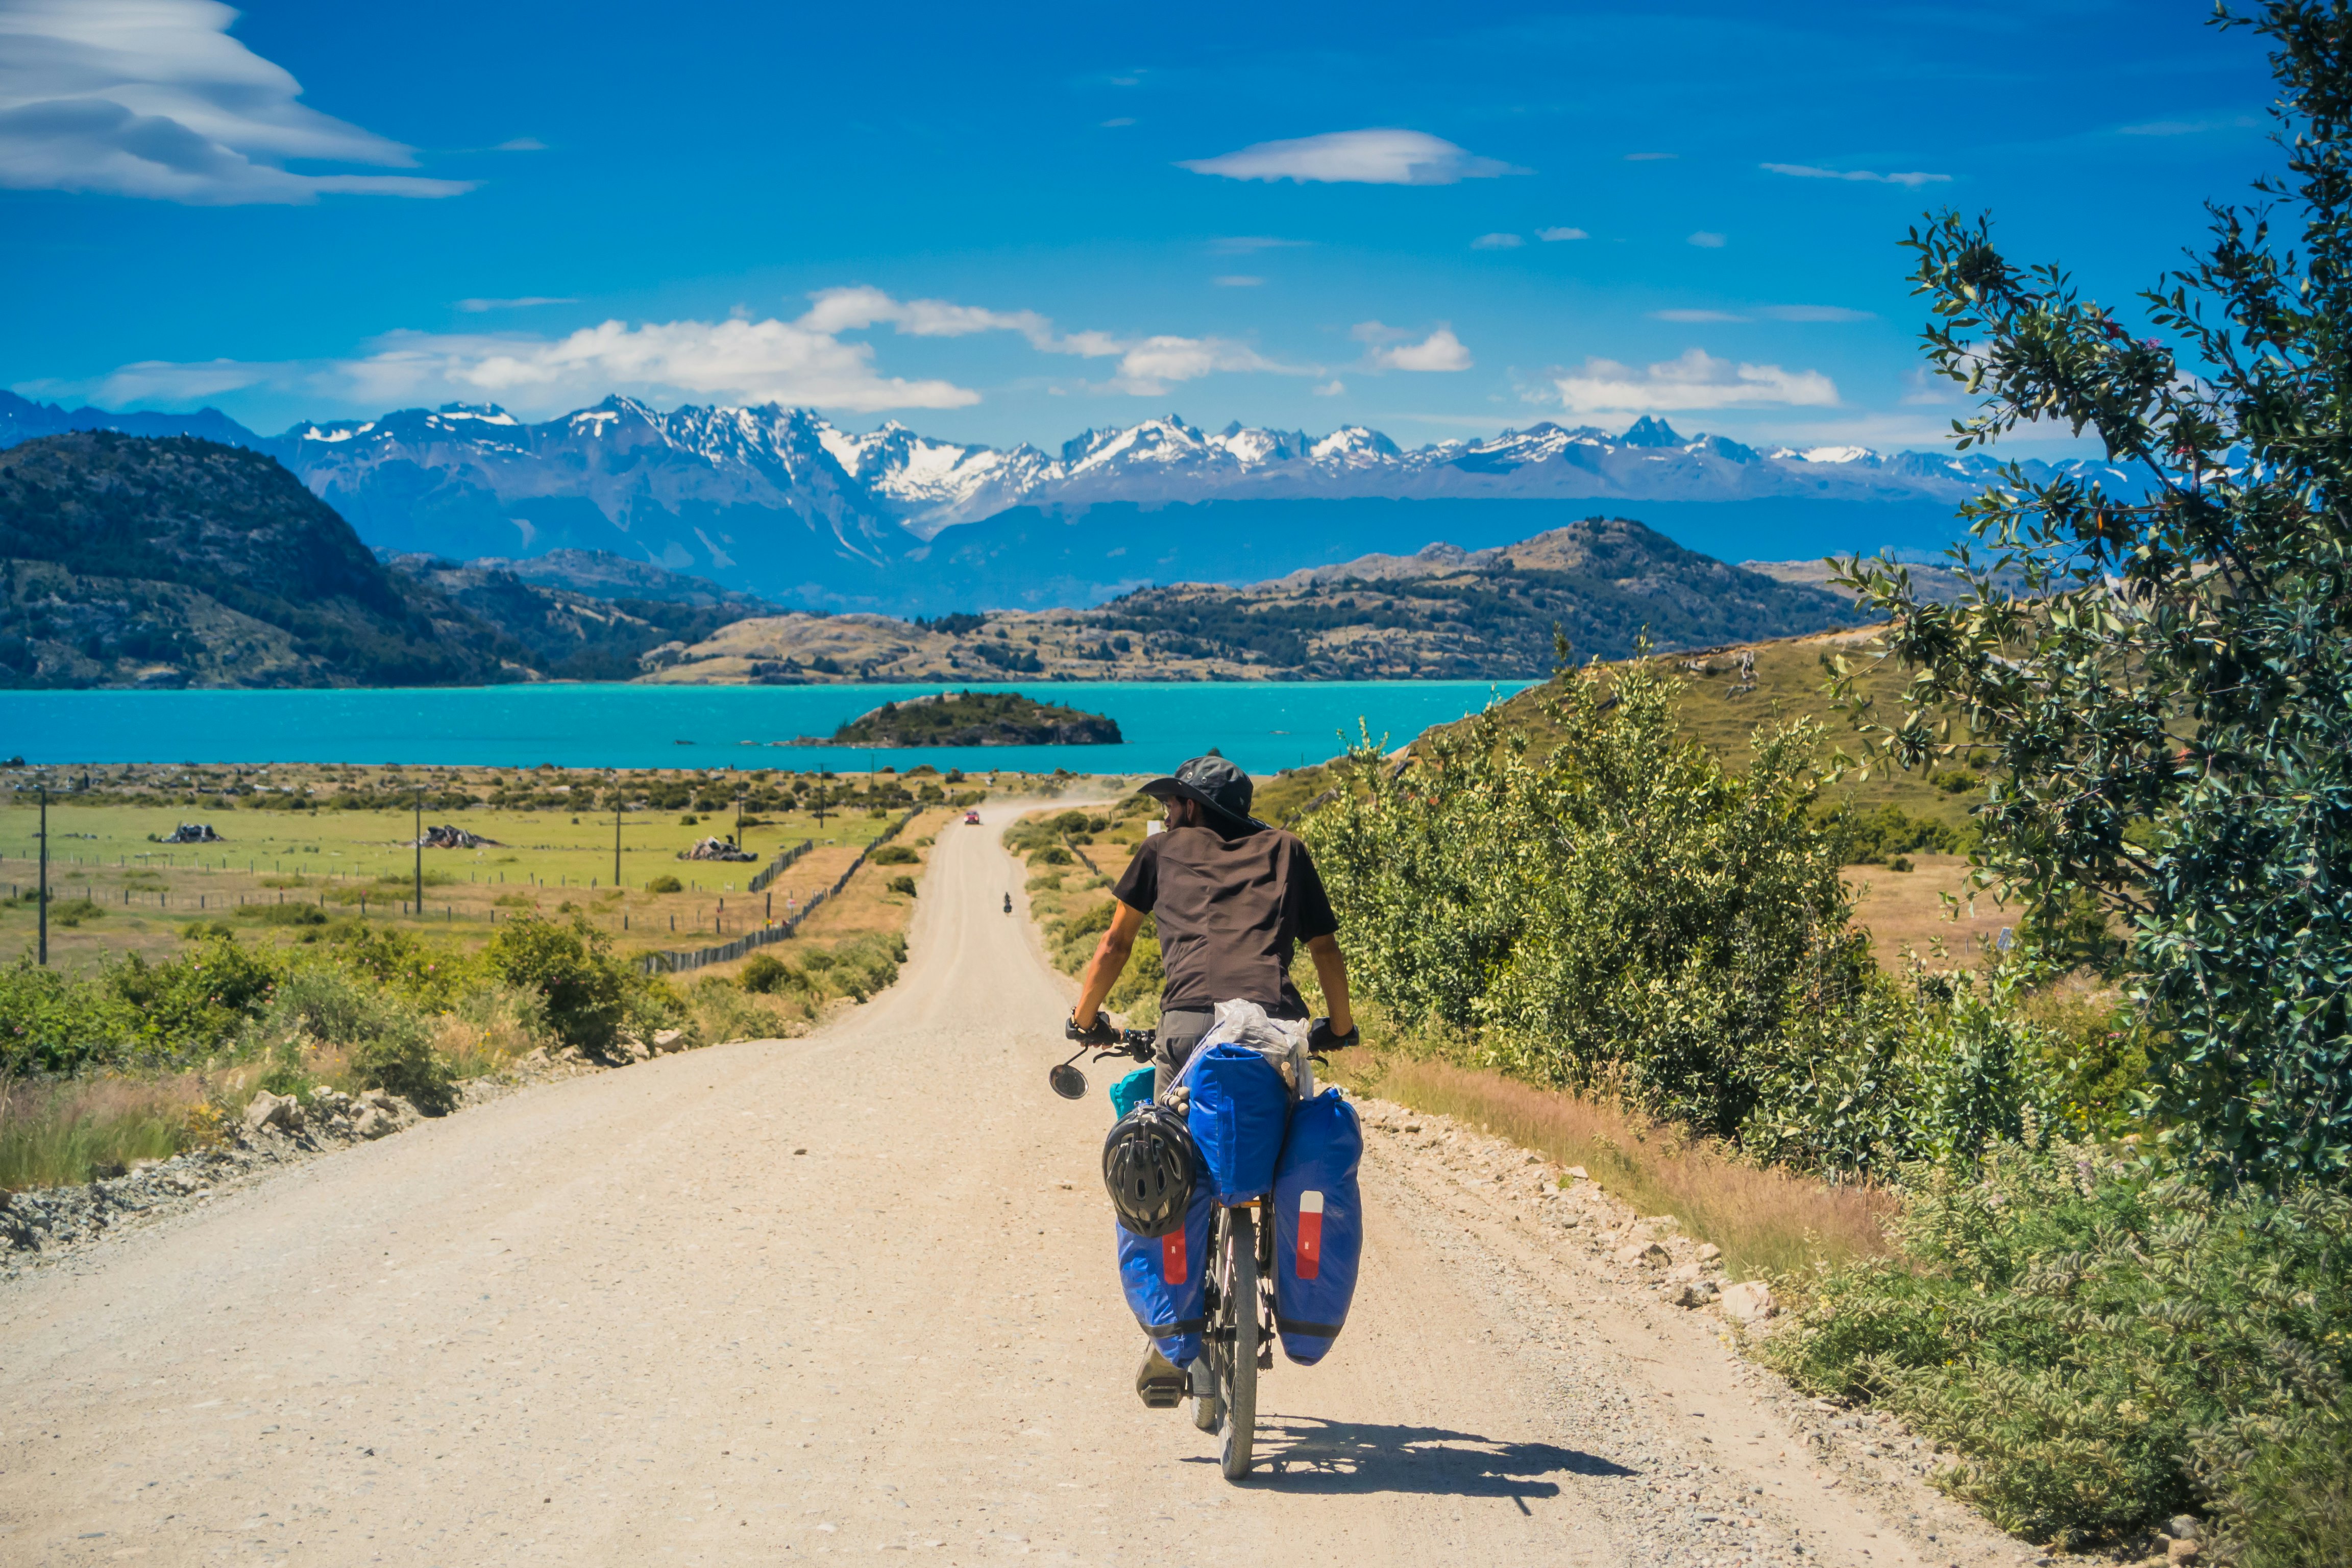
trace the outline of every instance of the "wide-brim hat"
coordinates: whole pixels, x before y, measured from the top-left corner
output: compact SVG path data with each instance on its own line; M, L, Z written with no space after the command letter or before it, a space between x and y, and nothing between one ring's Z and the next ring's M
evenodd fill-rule
M1152 779L1139 786L1140 793L1162 799L1176 796L1195 801L1216 818L1235 828L1247 830L1264 826L1251 817L1248 811L1254 796L1254 784L1244 771L1222 756L1212 754L1186 760L1171 775Z

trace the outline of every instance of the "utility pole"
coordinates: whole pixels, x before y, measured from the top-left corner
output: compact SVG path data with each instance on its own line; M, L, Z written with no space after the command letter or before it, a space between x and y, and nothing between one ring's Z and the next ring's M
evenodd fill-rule
M743 819L746 791L740 786L735 796L737 825L737 831L734 840L739 849L744 847L744 837Z
M614 882L616 889L622 887L622 844L623 802L618 774L616 770L614 775L614 786L615 833L614 847Z
M37 892L38 913L38 964L46 966L48 961L48 947L47 873L49 848L47 828L47 790L45 783L40 788L38 883Z
M422 786L416 788L415 803L416 835L415 849L415 913L421 921L422 915L422 852L424 838L421 821Z

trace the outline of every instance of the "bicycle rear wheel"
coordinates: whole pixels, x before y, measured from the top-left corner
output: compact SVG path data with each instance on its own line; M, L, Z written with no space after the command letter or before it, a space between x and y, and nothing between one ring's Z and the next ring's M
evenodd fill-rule
M1224 1429L1221 1449L1222 1472L1230 1482L1245 1479L1252 1463L1258 1356L1258 1308L1257 1248L1254 1212L1246 1208L1228 1209L1223 1313L1229 1319L1232 1337L1227 1351Z

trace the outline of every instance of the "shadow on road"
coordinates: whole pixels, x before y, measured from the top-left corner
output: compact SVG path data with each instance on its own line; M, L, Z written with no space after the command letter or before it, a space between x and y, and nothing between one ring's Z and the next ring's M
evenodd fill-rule
M1398 1492L1467 1497L1550 1498L1560 1492L1557 1476L1625 1477L1636 1472L1600 1457L1545 1443L1500 1443L1479 1436L1425 1426L1329 1421L1307 1417L1266 1416L1257 1424L1255 1481L1270 1489L1328 1495ZM1213 1464L1213 1457L1189 1461Z

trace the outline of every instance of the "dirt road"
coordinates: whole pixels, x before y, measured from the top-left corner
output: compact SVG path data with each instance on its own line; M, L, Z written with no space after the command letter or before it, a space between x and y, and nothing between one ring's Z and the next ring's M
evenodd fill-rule
M1142 1344L1119 1297L1096 1163L1108 1101L1063 1102L1045 1087L1068 994L1000 902L1019 882L991 826L945 830L922 893L910 963L893 992L808 1038L716 1047L539 1089L296 1168L193 1215L122 1236L0 1289L0 1563L284 1560L308 1563L775 1563L901 1549L945 1564L1032 1554L1090 1563L2011 1563L2018 1552L1978 1529L1923 1545L1920 1489L1859 1496L1804 1458L1783 1411L1698 1321L1620 1296L1599 1271L1555 1258L1393 1142L1376 1142L1366 1172L1370 1238L1355 1318L1323 1367L1277 1366L1263 1384L1259 1474L1232 1487L1183 1414L1141 1409L1129 1386Z

